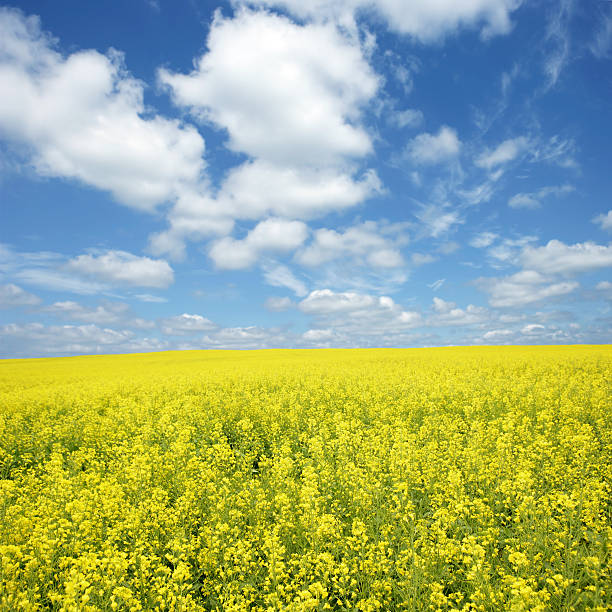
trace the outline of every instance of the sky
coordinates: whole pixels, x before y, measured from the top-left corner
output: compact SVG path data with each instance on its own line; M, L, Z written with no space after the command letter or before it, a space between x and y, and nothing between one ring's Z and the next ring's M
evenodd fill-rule
M612 343L612 2L603 0L237 0L226 3L191 0L109 0L103 3L56 0L49 2L22 1L0 8L0 358L219 348L413 347L459 345Z

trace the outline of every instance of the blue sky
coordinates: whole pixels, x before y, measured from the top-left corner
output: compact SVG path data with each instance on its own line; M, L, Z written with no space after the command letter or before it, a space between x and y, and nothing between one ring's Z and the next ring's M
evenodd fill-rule
M0 8L0 293L0 356L27 357L195 348L338 347L612 343L612 162L612 2L565 0L312 0L238 0L229 3L129 0L88 3L60 0L51 3L21 2Z

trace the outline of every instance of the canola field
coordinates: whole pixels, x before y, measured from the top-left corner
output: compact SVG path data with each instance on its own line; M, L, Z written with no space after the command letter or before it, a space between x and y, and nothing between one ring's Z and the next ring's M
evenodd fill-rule
M196 351L136 355L0 361L0 610L170 610L293 610L609 610L611 606L612 346L382 350Z

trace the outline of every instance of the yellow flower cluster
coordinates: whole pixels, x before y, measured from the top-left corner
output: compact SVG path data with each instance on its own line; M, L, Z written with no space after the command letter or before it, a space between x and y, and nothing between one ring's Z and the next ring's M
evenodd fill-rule
M204 351L0 362L0 610L162 610L293 611L318 610L609 610L611 606L612 470L611 347L577 347L416 349L412 350Z

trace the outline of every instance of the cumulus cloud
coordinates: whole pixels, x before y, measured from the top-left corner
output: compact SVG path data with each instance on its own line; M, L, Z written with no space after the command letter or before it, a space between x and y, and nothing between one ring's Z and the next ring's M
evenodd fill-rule
M523 270L510 276L499 278L478 278L475 284L489 294L489 304L494 307L517 307L568 294L578 288L578 282L552 282L545 276L534 270Z
M255 219L268 214L275 214L291 218L306 219L316 218L333 210L342 210L353 206L382 189L380 181L374 171L368 171L358 178L352 176L350 170L327 166L284 166L270 163L263 160L256 160L244 164L230 171L217 198L222 203L225 210L237 218Z
M207 42L208 52L198 59L195 70L188 75L175 73L162 69L159 74L160 82L169 87L177 105L190 108L196 116L228 131L230 149L282 166L327 163L342 160L345 156L360 157L371 151L371 141L365 130L351 121L359 118L360 109L377 91L378 81L356 42L343 36L331 25L318 25L299 26L283 17L268 13L243 10L233 20L216 15Z
M485 341L497 341L505 339L514 335L514 331L507 329L497 329L488 331L482 336Z
M597 216L592 221L597 224L604 230L612 231L612 210L610 210L606 213L603 213Z
M155 327L153 323L133 316L129 305L121 302L106 302L94 307L89 307L74 301L60 301L45 307L41 310L62 319L96 324L97 325L120 325L124 327L144 329Z
M102 328L94 324L84 325L54 325L48 326L38 323L18 324L13 323L6 325L0 326L0 344L3 348L4 354L19 357L26 357L54 355L98 354L120 352L141 352L155 350L163 350L167 345L154 338L137 338L132 330L115 330L108 328Z
M174 274L172 269L165 260L155 260L148 257L140 257L124 251L113 250L98 254L88 254L80 255L66 263L65 269L71 272L105 282L122 285L140 287L166 288L174 282Z
M519 260L522 250L528 245L536 241L536 236L520 236L516 238L506 238L499 240L495 245L490 245L487 249L487 256L492 259L491 264L495 267L499 267L500 265L517 264Z
M308 343L312 343L318 345L324 344L328 344L332 341L338 337L336 332L331 329L310 329L302 334L302 339Z
M216 324L201 315L184 313L184 314L166 318L160 320L160 329L164 335L173 336L179 336L192 334L198 332L206 332L219 328Z
M206 52L195 62L196 68L188 75L160 69L159 80L169 90L176 105L187 109L199 120L227 132L229 149L248 156L249 160L231 169L214 195L179 200L170 215L170 227L153 238L152 249L157 254L168 253L181 257L185 240L232 230L228 219L260 219L270 215L294 219L309 219L356 205L383 188L374 170L358 170L357 162L373 151L371 137L361 123L362 110L375 97L380 80L370 66L358 39L341 34L333 24L296 24L281 15L239 9L233 18L224 18L218 12L211 27ZM251 251L241 259L250 260ZM215 225L223 220L224 227Z
M106 56L94 50L78 51L66 57L57 52L53 40L41 30L38 18L25 16L17 10L2 8L0 12L0 89L12 93L0 97L0 135L28 148L30 161L39 174L46 176L76 179L88 185L111 192L118 202L143 210L150 210L164 202L174 200L186 184L197 183L203 170L204 141L193 127L146 112L143 100L143 84L129 75L118 52L110 51Z
M539 335L546 331L546 327L541 324L537 324L526 324L521 330L522 335Z
M275 328L265 328L257 326L223 328L213 334L206 335L195 345L199 348L240 349L253 349L270 348L287 346L291 339L279 329Z
M288 252L294 250L304 242L308 234L307 226L303 222L297 221L289 221L277 218L271 218L257 224L247 235L244 239L238 240L228 237L219 240L213 243L209 251L209 255L219 269L244 269L252 266L261 254L267 252Z
M449 312L457 306L455 302L446 301L438 297L434 297L433 300L432 307L434 311L440 314L445 314Z
M303 313L314 316L321 328L331 328L357 331L363 335L375 335L385 331L396 329L406 329L414 327L420 324L421 320L419 313L412 311L406 311L389 296L375 296L353 292L337 292L327 289L313 291L297 305Z
M58 253L43 251L33 252L15 251L9 246L0 244L0 272L24 284L57 291L65 291L85 295L103 293L109 289L108 285L95 281L82 278L67 270L62 269L66 261L64 256Z
M433 299L432 308L435 314L427 320L427 324L431 326L459 326L479 324L482 323L488 319L489 314L486 308L480 307L470 304L464 309L460 308L453 302L434 297Z
M9 283L10 284L0 285L0 308L6 309L27 306L34 306L40 304L41 301L39 297L26 291L15 284Z
M405 244L407 240L404 226L400 224L392 224L386 225L373 221L368 221L351 227L343 231L324 228L315 231L312 242L297 255L297 261L303 265L315 267L331 261L346 258L351 258L359 264L372 266L378 268L396 268L405 264L398 246Z
M447 126L442 126L437 134L423 133L418 135L408 143L406 151L407 156L416 164L434 164L446 161L456 156L459 152L461 145L460 141L455 130Z
M495 149L485 151L475 160L475 164L480 167L490 170L498 166L508 163L516 158L525 151L529 144L527 137L518 137L516 138L507 140L498 145Z
M525 267L547 274L564 274L571 275L595 270L612 266L612 245L606 246L596 244L592 242L579 243L572 245L567 245L558 240L551 240L543 247L526 247L521 254L521 261Z
M355 205L383 189L374 171L359 169L356 162L372 151L371 138L360 122L362 110L375 95L380 83L357 39L343 35L331 24L298 25L285 18L264 12L238 11L234 18L216 17L209 34L208 49L190 75L161 70L158 81L168 88L177 104L191 109L197 118L227 132L229 149L249 155L250 160L230 170L216 191L204 177L204 141L194 127L150 113L143 105L143 84L129 75L118 52L112 51L105 55L89 50L62 56L35 18L25 18L19 11L4 9L0 13L0 86L19 93L0 100L0 134L28 148L31 163L41 174L75 179L111 193L122 203L147 211L169 201L167 229L150 236L150 252L178 259L185 257L185 242L230 235L236 218L258 220L270 215L306 219Z
M423 42L434 41L447 34L452 34L462 27L480 28L483 38L507 33L511 28L510 14L521 4L521 0L439 0L435 2L429 2L425 0L414 0L408 3L395 0L342 0L331 2L327 0L313 0L306 2L299 0L236 0L237 3L259 6L267 6L282 7L301 19L324 20L332 20L348 28L354 28L357 16L362 13L373 12L383 19L388 27L398 33L411 36Z
M155 255L165 255L174 260L183 260L186 254L186 240L196 241L229 234L235 225L231 210L220 202L207 194L202 194L192 190L182 193L168 214L169 228L153 234L149 238L149 251Z

